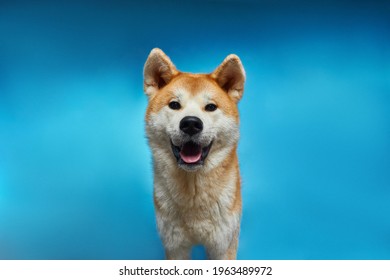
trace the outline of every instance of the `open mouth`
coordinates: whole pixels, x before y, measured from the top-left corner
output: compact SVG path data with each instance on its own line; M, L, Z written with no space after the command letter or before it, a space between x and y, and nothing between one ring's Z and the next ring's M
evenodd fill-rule
M190 141L185 143L181 146L175 146L171 141L172 150L177 160L179 165L181 164L190 165L198 165L203 164L210 150L212 143L212 142L208 145L203 147L195 142Z

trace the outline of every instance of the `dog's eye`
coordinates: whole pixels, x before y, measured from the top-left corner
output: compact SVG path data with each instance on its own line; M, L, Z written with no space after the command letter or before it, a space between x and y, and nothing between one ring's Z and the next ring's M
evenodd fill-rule
M205 106L205 110L208 111L215 111L217 108L218 107L214 104L208 104Z
M169 103L169 107L174 110L179 110L181 107L180 103L175 101L173 101Z

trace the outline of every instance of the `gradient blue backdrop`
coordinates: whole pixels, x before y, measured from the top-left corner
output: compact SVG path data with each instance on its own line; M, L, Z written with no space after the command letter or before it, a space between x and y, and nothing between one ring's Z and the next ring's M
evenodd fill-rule
M240 106L242 122L239 152L242 172L244 209L239 254L239 259L390 259L390 3L374 1L239 1L186 1L106 1L33 1L0 3L0 259L163 259L163 250L156 230L153 210L151 157L144 135L143 117L147 101L142 88L142 67L152 47L160 47L169 55L181 71L210 72L231 52L241 57L247 72L246 90ZM202 258L205 254L197 247L193 257Z

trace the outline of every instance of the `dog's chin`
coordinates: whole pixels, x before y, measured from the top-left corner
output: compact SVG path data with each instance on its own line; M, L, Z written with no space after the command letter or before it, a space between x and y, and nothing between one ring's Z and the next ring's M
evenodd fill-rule
M188 172L193 172L197 171L203 167L212 145L212 141L207 145L201 145L192 141L186 142L179 146L174 145L171 140L171 146L173 154L177 161L178 166Z

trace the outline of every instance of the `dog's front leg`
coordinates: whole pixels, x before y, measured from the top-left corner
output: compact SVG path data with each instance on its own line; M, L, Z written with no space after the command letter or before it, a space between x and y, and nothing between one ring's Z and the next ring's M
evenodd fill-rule
M165 250L165 256L167 260L186 260L190 259L191 247L192 247L190 243L184 238L176 236L176 239L173 235L168 237L163 238L163 242Z
M239 229L237 229L233 234L231 239L226 240L222 242L220 241L222 240L215 240L215 243L210 246L206 246L208 259L215 260L234 260L237 258L238 240Z
M191 246L179 246L175 248L173 248L165 249L165 255L167 260L186 260L190 259L190 256Z
M162 241L165 251L165 255L166 259L186 260L190 258L190 254L192 245L191 241L188 237L184 228L176 221L167 217L162 217L157 210L157 224L158 228Z

